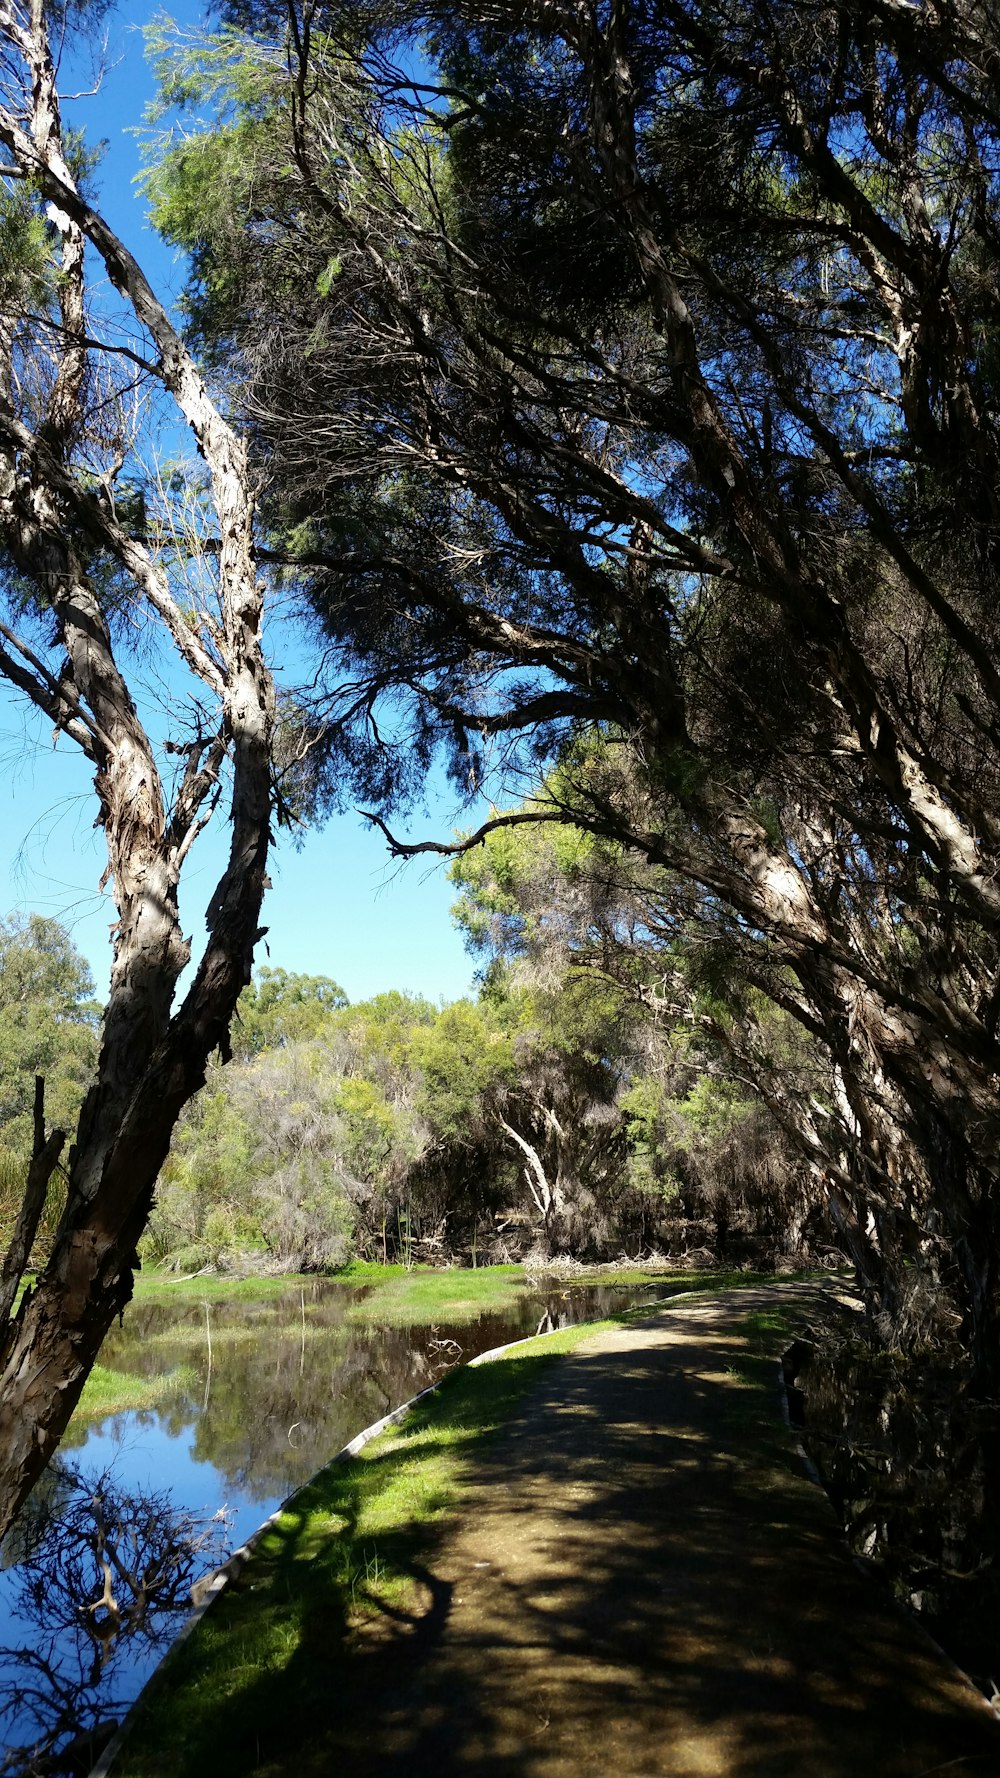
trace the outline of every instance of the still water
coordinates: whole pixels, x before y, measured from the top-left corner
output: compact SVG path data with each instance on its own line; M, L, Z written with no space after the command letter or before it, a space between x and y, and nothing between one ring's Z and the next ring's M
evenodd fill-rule
M6 1753L0 1757L0 1776L86 1773L100 1745L157 1664L190 1609L190 1583L220 1562L357 1433L454 1367L498 1345L669 1295L670 1287L553 1284L462 1323L386 1325L367 1306L369 1290L317 1279L253 1299L134 1302L101 1353L108 1369L173 1380L169 1397L157 1411L123 1412L67 1436L58 1458L7 1543L0 1580L0 1724Z

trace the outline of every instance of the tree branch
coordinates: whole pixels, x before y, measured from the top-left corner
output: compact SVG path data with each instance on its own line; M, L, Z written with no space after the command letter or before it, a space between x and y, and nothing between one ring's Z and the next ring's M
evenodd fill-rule
M543 811L515 811L493 817L470 835L453 843L435 841L407 842L397 839L379 815L359 808L357 812L380 829L388 843L392 857L402 859L428 853L443 856L461 856L482 843L494 831L527 824L552 824L553 822L576 826L579 819L568 812L554 807Z
M33 1149L28 1171L25 1192L13 1234L0 1273L0 1327L8 1321L29 1257L44 1207L49 1179L57 1164L66 1139L65 1131L55 1130L46 1138L44 1110L44 1077L36 1075L33 1114Z

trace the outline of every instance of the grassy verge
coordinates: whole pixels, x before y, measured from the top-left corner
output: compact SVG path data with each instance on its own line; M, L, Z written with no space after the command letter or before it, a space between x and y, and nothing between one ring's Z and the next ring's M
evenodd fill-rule
M316 1275L285 1274L270 1276L253 1275L237 1278L197 1274L191 1278L153 1269L140 1272L135 1279L134 1294L136 1300L169 1302L259 1299L270 1296L277 1296L296 1286L311 1285L316 1282Z
M122 1412L149 1410L159 1406L182 1388L189 1387L195 1379L195 1372L191 1366L182 1366L156 1377L146 1377L135 1373L115 1371L96 1364L89 1376L73 1420L74 1426L94 1423Z
M351 1462L329 1466L299 1493L264 1539L238 1586L227 1590L189 1639L175 1651L152 1688L115 1769L115 1778L189 1778L211 1771L214 1778L236 1778L258 1767L249 1724L292 1714L297 1734L323 1730L331 1687L350 1683L348 1666L353 1628L366 1616L399 1611L427 1552L428 1534L460 1499L466 1464L480 1445L508 1420L545 1366L609 1322L582 1326L522 1345L508 1359L451 1373L435 1396Z

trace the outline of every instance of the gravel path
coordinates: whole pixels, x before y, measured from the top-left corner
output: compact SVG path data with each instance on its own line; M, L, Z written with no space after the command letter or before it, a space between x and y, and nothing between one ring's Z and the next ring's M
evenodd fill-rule
M648 1323L596 1337L551 1368L539 1390L477 1468L458 1525L436 1551L413 1618L360 1640L356 1665L358 1684L323 1748L303 1760L304 1770L341 1770L356 1778L641 1778L906 1778L1000 1774L1000 1727L969 1687L857 1570L840 1541L831 1510L782 1443L762 1436L741 1410L739 1326L748 1309L774 1306L775 1292L759 1292L716 1303L680 1304Z
M760 1397L739 1376L747 1355L738 1329L749 1308L771 1308L783 1293L805 1303L808 1293L792 1288L672 1307L649 1322L594 1338L550 1368L519 1416L478 1461L458 1520L430 1550L413 1611L366 1628L357 1641L349 1696L331 1698L329 1734L305 1747L288 1724L288 1757L277 1770L297 1778L332 1772L356 1778L886 1778L1000 1778L1000 1725L974 1691L851 1562L823 1494L806 1477L787 1437L762 1420Z

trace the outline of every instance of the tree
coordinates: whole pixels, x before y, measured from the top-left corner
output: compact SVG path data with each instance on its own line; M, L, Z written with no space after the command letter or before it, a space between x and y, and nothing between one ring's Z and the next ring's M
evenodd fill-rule
M58 921L34 916L0 920L0 1154L26 1165L31 1153L33 1134L33 1085L36 1074L45 1076L48 1115L64 1129L75 1119L93 1072L100 1008L93 998L94 986L88 966L73 945L68 932Z
M476 850L457 857L450 873L463 892L454 912L474 948L488 958L486 992L520 1005L515 1101L520 1098L551 1158L547 1171L534 1155L544 1198L561 1197L559 1231L576 1252L606 1252L614 1239L686 1241L685 1223L712 1221L714 1250L724 1258L731 1228L739 1227L757 1252L802 1254L806 1224L822 1202L814 1127L820 1107L832 1099L829 1073L807 1034L752 985L712 911L687 891L684 915L670 875L585 832L561 825L497 826Z
M188 1270L214 1264L260 1264L298 1271L343 1263L354 1242L361 1251L386 1258L417 1195L413 1177L430 1141L418 1054L436 1015L430 1004L395 992L349 1007L335 984L276 971L263 972L260 986L243 997L250 1010L236 1037L250 1042L226 1069L210 1067L207 1088L183 1115L159 1183L146 1247L159 1258Z
M257 979L245 989L239 1000L232 1042L234 1055L245 1058L278 1044L287 1044L317 1036L328 1021L329 1012L348 1006L344 991L331 978L288 972L283 969L263 966L257 972Z
M712 909L740 968L820 1045L834 1085L834 1115L816 1130L823 1187L856 1255L873 1318L888 1336L906 1338L915 1290L957 1318L981 1387L1000 1378L1000 1182L997 1175L998 964L997 359L1000 126L993 8L984 2L916 8L832 0L821 15L800 0L657 0L651 7L473 4L364 10L363 20L245 3L229 13L244 28L226 128L188 139L155 177L161 225L196 252L192 323L231 373L271 476L271 524L311 571L313 598L352 678L345 710L360 722L341 749L378 793L394 781L378 750L380 693L410 700L416 760L440 738L462 780L563 755L563 776L542 801L497 819L573 823L671 875L671 903ZM391 58L406 24L425 31L435 70L423 88ZM226 86L217 50L188 54L183 81ZM608 746L574 751L578 735L598 729Z
M46 1125L43 1090L37 1091L28 1189L5 1263L0 1314L0 1531L6 1527L59 1440L104 1335L130 1297L136 1252L176 1116L203 1080L209 1054L226 1049L229 1021L249 974L265 884L274 778L275 695L262 644L263 590L254 556L254 498L244 445L225 419L146 276L87 195L90 166L84 147L61 123L54 42L87 26L86 6L48 7L45 0L1 0L0 9L0 581L7 609L0 627L0 673L93 765L97 818L107 846L107 880L116 904L111 982L94 1073L67 1157L67 1201L46 1266L13 1307L51 1174L66 1138ZM188 989L176 995L192 951L177 914L181 867L228 787L231 833L228 862L207 906L208 939ZM169 428L185 425L201 463L158 474L143 461L142 440L160 417ZM141 717L143 652L161 680Z
M75 1122L94 1071L100 1010L94 999L89 969L59 922L35 916L0 921L0 1220L9 1238L15 1228L36 1136L36 1082L43 1077L48 1116L59 1129L67 1129ZM61 1194L50 1186L44 1198L37 1232L49 1236L54 1230Z

